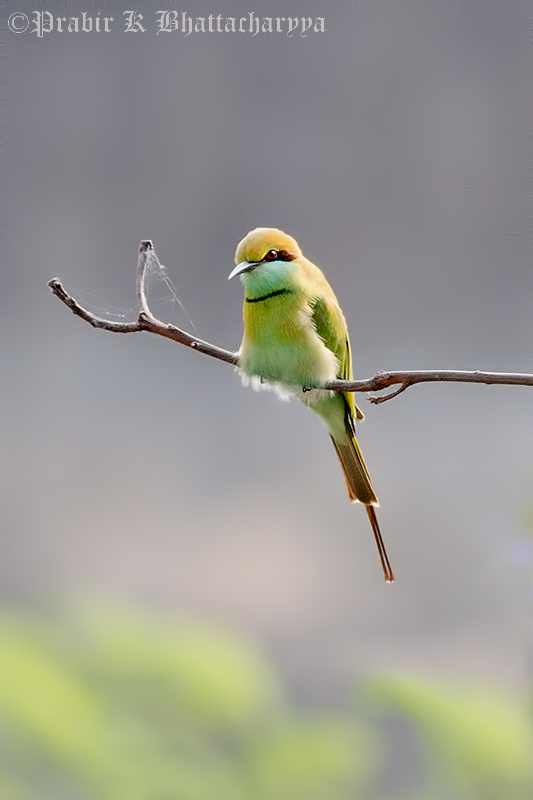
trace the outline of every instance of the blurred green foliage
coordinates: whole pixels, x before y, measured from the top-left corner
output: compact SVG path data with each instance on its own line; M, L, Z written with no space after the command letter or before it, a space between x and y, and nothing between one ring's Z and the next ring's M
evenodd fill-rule
M198 623L169 621L102 607L69 614L36 615L4 612L0 619L0 798L7 800L356 800L474 798L478 800L526 800L533 796L532 770L533 736L526 708L492 690L458 690L414 677L382 676L362 684L357 691L358 713L309 712L291 707L278 676L256 646L230 632ZM396 780L390 768L394 746L385 723L395 717L412 729L415 751L407 779Z
M427 784L437 797L475 798L481 800L529 800L533 795L533 731L528 711L515 700L491 689L472 686L468 688L453 688L411 676L377 677L366 683L365 699L370 706L401 715L412 723L422 746L427 768Z

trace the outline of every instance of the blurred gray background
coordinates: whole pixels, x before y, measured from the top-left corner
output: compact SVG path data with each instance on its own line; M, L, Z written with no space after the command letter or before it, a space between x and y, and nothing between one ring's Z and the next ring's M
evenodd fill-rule
M349 325L358 376L369 377L380 370L447 368L532 372L532 302L526 3L216 2L173 5L195 15L324 16L324 34L155 34L156 5L137 3L149 29L144 33L123 33L122 4L47 3L54 15L103 11L117 20L109 34L5 32L7 195L3 288L5 488L2 592L5 605L39 605L64 596L104 597L220 622L254 637L283 671L296 698L306 704L346 704L356 675L403 670L447 679L488 681L521 693L527 685L531 563L526 520L533 484L532 389L441 384L416 387L381 407L368 405L360 437L381 502L381 522L398 582L385 587L365 513L347 501L344 482L326 432L305 408L244 389L232 368L148 334L123 336L92 330L51 296L45 282L56 275L93 312L112 319L135 317L135 271L139 241L150 237L200 337L232 350L240 344L242 287L227 280L237 242L254 226L277 226L296 236L306 255L323 268L338 294ZM170 294L158 290L158 315L189 329L190 323ZM11 3L6 9L30 11L31 3Z

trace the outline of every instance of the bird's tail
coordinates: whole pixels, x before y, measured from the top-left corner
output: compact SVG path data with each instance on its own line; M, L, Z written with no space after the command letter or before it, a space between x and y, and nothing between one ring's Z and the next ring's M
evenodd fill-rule
M378 502L363 456L356 438L353 419L347 407L345 417L345 434L342 439L331 437L334 446L343 470L351 502L359 502L365 505L375 538L386 582L393 582L394 578L379 526L375 509Z

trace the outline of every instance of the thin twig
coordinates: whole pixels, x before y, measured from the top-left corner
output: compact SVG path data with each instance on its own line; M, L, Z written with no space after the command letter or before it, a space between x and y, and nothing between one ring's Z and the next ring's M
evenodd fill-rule
M140 247L137 269L137 294L138 306L141 312L150 317L152 317L148 304L145 292L146 276L146 266L148 261L152 258L156 258L152 242L149 240L142 240Z
M223 349L202 340L172 325L161 322L152 315L147 300L145 291L147 266L152 258L158 262L151 240L141 241L137 270L137 298L140 311L137 321L129 323L117 322L101 319L85 309L72 297L67 293L57 278L50 280L48 285L54 294L76 315L94 327L117 333L130 333L145 331L163 336L212 357L234 365L238 365L237 354ZM533 375L518 373L498 373L481 371L433 370L423 371L393 371L381 372L366 380L350 381L332 381L322 387L327 390L361 392L379 391L395 386L400 386L395 391L383 396L373 396L368 398L373 404L380 404L399 395L412 385L431 382L451 382L533 386Z
M114 322L100 318L85 309L73 298L66 291L57 278L50 280L48 285L54 294L76 315L94 327L117 333L133 333L141 331L145 331L163 336L205 354L231 364L237 365L237 359L236 354L213 345L198 338L172 325L164 323L154 317L150 311L145 294L146 268L150 254L154 253L151 241L146 240L141 243L137 272L137 295L141 310L136 322L128 323Z
M365 392L372 391L379 391L400 384L400 388L389 394L378 397L369 397L371 403L380 404L398 395L411 386L420 383L443 382L479 383L489 385L516 385L533 386L533 375L520 373L500 373L483 371L443 370L428 370L418 371L402 370L381 372L369 379L357 381L336 381L326 384L324 388L336 390Z

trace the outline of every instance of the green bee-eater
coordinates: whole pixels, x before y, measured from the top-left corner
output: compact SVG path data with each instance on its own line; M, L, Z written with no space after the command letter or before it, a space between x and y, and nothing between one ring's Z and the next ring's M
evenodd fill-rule
M258 228L247 234L237 247L234 268L228 278L239 275L246 289L243 311L244 335L238 354L238 364L245 376L275 388L282 395L293 394L320 416L327 428L343 469L351 501L365 504L375 537L386 581L391 583L394 578L380 531L375 510L378 503L355 433L355 420L363 420L363 414L355 403L352 391L344 393L319 389L328 381L339 379L351 380L353 375L348 332L344 316L334 293L321 270L305 257L294 238L275 228Z

